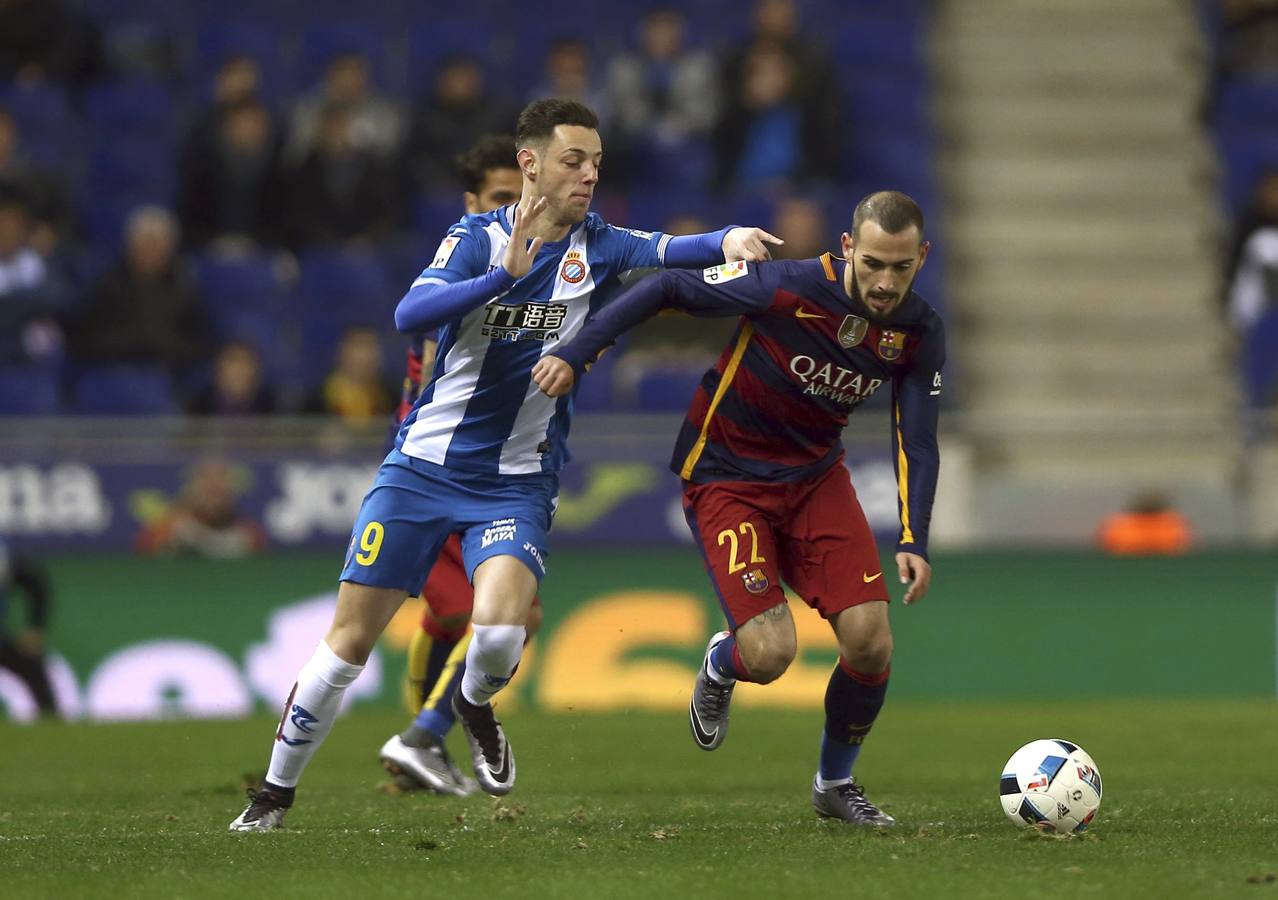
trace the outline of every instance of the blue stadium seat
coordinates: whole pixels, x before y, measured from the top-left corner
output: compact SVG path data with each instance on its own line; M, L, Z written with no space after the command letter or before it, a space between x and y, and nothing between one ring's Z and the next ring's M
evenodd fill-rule
M1278 118L1278 79L1253 81L1240 79L1226 81L1220 85L1216 100L1215 110L1217 124L1224 126L1250 125L1264 129L1274 128Z
M112 83L95 85L85 93L85 113L90 124L99 135L110 135L114 141L125 135L170 140L177 134L178 120L175 98L169 87L162 82L145 79L130 79Z
M286 320L287 293L277 274L274 262L270 256L262 254L231 259L209 254L197 261L195 272L208 313L223 340L237 339L250 341L268 355L280 344L280 327Z
M89 368L82 369L76 380L75 412L87 415L159 415L177 413L170 376L162 367L121 365Z
M1278 401L1278 311L1271 311L1261 318L1248 334L1242 359L1243 381L1248 404L1254 409L1262 409Z
M1235 212L1245 206L1258 179L1265 171L1278 168L1278 124L1272 131L1262 132L1247 128L1220 128L1217 133L1217 147L1222 164L1223 190L1224 199L1229 209Z
M132 136L115 136L108 140L98 140L90 155L84 188L86 194L116 196L127 194L150 198L154 202L168 203L173 195L175 176L174 150L169 143L149 138Z
M269 24L245 21L233 21L205 25L198 31L193 69L193 79L198 95L206 101L211 100L214 81L218 69L225 60L236 55L248 56L256 61L262 76L261 95L268 103L275 104L302 89L303 85L295 83L288 64L290 47L282 30Z
M636 381L635 400L638 411L646 412L685 412L708 366L700 364L694 365L689 364L658 368L647 371Z
M490 58L492 44L499 38L489 22L476 19L466 19L442 22L418 22L409 33L407 62L408 98L415 101L430 90L440 63L444 58L459 54L470 55L480 60ZM498 85L490 83L488 87L494 90Z
M37 365L0 367L0 415L50 415L58 413L61 408L59 373L56 367Z
M293 320L301 323L303 353L300 363L302 379L309 384L315 383L331 365L332 353L344 329L355 325L371 327L384 334L392 333L394 309L403 293L403 287L392 284L380 259L370 254L323 251L312 251L302 258L299 280L291 299Z
M835 58L853 60L860 67L884 66L922 70L927 66L923 29L910 17L901 15L871 16L852 13L836 28L834 36Z
M383 88L396 88L400 86L395 68L390 61L386 38L379 30L364 23L330 22L309 26L303 33L299 71L302 89L307 90L321 81L328 66L337 56L349 53L360 53L367 59L374 83Z
M43 82L0 84L0 104L12 113L19 126L21 144L27 153L37 162L62 168L79 155L85 145L83 131L70 106L66 90L62 86Z

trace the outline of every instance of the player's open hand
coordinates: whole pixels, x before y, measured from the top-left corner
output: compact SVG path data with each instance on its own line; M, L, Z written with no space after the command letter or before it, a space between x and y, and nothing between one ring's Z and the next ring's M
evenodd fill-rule
M502 258L502 264L509 274L517 279L526 275L531 268L534 260L543 243L540 237L533 238L530 244L528 236L532 225L546 209L548 204L547 198L542 197L533 202L522 200L516 207L512 224L510 241L507 245Z
M784 241L759 228L751 227L737 227L728 231L722 243L722 248L726 262L742 260L753 262L771 260L771 254L767 244L783 245Z
M543 392L552 398L557 398L568 393L574 385L575 377L572 367L564 360L554 356L547 355L540 358L532 370L532 376L533 380Z
M931 566L923 557L913 553L905 552L898 552L895 557L898 566L900 582L908 585L904 599L904 603L908 605L921 599L927 593L931 579Z

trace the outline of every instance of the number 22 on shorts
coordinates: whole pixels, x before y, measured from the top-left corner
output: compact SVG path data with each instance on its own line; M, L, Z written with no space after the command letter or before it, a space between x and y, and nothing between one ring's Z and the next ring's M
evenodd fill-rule
M717 534L717 543L721 548L727 541L731 547L728 574L733 574L745 568L747 563L739 560L738 555L740 548L738 536L738 532L743 536L749 535L751 540L750 557L750 564L757 564L766 562L765 558L760 555L758 549L758 538L756 530L752 523L742 521L736 529L726 529Z
M381 548L384 536L384 527L380 522L370 521L364 530L359 541L360 552L355 555L356 562L364 566L370 566L376 561Z

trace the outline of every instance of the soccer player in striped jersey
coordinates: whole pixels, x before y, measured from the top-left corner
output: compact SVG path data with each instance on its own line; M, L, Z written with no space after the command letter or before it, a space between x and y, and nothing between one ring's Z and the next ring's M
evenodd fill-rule
M671 468L683 479L685 512L729 625L710 639L689 707L690 727L698 747L713 751L725 740L732 689L738 680L769 683L783 673L797 652L794 626L781 581L832 624L841 654L825 693L825 721L811 801L819 815L864 825L889 826L895 821L867 799L851 770L885 698L892 648L885 580L874 539L843 464L841 434L849 414L876 391L890 385L893 399L891 441L899 488L900 534L894 558L908 605L924 597L931 582L926 542L939 463L936 432L945 350L942 320L910 287L928 252L921 209L905 194L883 191L864 198L855 209L851 232L841 235L842 260L828 253L815 260L723 264L700 273L666 272L640 283L587 323L577 337L537 363L532 376L551 398L567 392L598 353L624 331L667 307L703 316L740 315L737 333L697 391L676 445Z
M401 790L410 791L423 788L437 793L464 796L476 790L475 781L462 775L446 749L445 738L455 721L451 702L464 674L473 591L465 573L459 534L449 536L428 576L421 595L426 607L420 627L413 633L408 652L405 693L415 718L405 730L384 742L378 757ZM515 158L514 135L484 135L456 162L463 186L463 203L466 214L473 215L510 205L520 198L523 180ZM437 330L410 337L402 398L395 420L396 433L415 404L423 386L423 371L433 371L437 345ZM543 616L536 599L525 626L529 640L537 632Z
M558 472L567 460L572 398L549 399L532 383L531 370L543 354L572 339L592 311L602 308L619 292L622 272L642 267L700 267L733 260L759 261L770 257L766 244L780 241L760 229L731 227L713 233L677 237L610 226L589 210L603 157L596 114L578 102L554 99L534 101L521 113L516 130L516 155L524 184L516 205L462 219L444 238L430 263L395 309L396 327L408 334L440 329L432 377L408 415L357 516L340 583L334 621L285 703L264 784L229 828L235 831L267 831L281 826L305 766L331 728L343 694L361 671L373 646L407 595L417 594L449 534L461 533L462 555L474 593L472 636L454 709L466 733L479 786L492 795L506 794L515 786L515 757L490 701L508 682L522 654L526 622L548 554L547 536L557 500Z

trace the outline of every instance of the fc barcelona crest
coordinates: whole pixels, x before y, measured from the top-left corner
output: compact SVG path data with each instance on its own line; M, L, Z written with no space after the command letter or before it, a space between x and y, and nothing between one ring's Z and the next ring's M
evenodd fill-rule
M743 583L747 591L753 594L761 594L768 590L771 583L761 568L755 568L742 575Z
M886 330L881 333L877 349L877 353L883 360L891 362L897 360L903 353L905 342L905 333Z
M838 338L841 345L846 348L852 348L858 346L864 338L868 329L868 320L857 316L847 315L844 319L839 329Z

